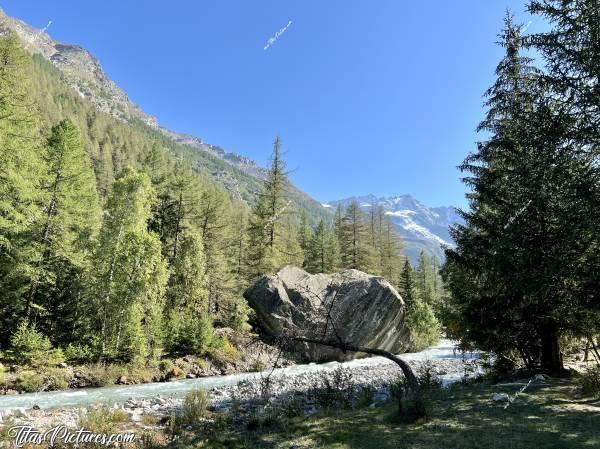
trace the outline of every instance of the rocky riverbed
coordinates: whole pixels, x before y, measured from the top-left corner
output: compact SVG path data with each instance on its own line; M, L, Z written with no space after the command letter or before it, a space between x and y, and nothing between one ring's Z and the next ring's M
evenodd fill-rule
M390 399L392 386L402 380L401 372L397 365L385 359L371 358L341 364L307 365L307 371L296 371L277 370L273 372L265 371L258 375L242 380L235 384L207 389L212 410L231 412L234 419L243 419L259 407L281 404L286 407L292 406L305 415L312 414L322 407L324 395L342 391L346 401L367 401L372 408ZM163 417L178 413L182 406L184 398L165 395L157 395L153 397L141 399L132 397L121 403L116 402L107 406L120 410L128 414L132 427L147 428L158 425ZM98 405L87 405L83 407L75 407L46 409L36 405L26 409L0 410L0 423L27 424L39 429L47 428L60 424L76 427L81 417ZM406 358L417 374L427 372L445 383L456 381L466 376L473 376L481 369L478 359L448 354L431 358L407 354Z

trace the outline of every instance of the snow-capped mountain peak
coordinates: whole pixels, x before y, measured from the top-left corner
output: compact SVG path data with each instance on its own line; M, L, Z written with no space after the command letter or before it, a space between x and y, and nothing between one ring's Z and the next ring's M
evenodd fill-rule
M363 211L368 212L373 206L382 206L387 214L392 220L405 243L407 254L412 261L416 262L421 249L444 260L443 246L454 246L449 233L449 227L462 221L454 207L442 207L430 208L409 195L401 195L384 198L379 198L373 195L364 196L347 198L342 200L332 201L325 203L333 208L340 204L345 208L353 201L357 201Z

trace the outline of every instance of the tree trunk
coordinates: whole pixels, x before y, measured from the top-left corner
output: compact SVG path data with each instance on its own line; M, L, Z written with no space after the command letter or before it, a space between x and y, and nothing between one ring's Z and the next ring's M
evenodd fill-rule
M589 347L591 348L593 354L596 361L599 366L600 364L600 354L595 345L592 337L589 337L588 340Z
M541 367L551 373L559 373L564 369L563 364L562 357L560 353L560 346L558 333L554 327L549 326L542 330L542 342Z
M302 337L289 337L290 340L321 345L341 349L342 351L359 352L375 355L382 356L394 362L399 366L408 382L414 403L415 420L427 417L427 414L421 388L417 379L409 364L395 355L388 351L380 349L376 349L357 346L350 344L346 344L342 342L321 340ZM400 401L400 412L402 412L402 405Z

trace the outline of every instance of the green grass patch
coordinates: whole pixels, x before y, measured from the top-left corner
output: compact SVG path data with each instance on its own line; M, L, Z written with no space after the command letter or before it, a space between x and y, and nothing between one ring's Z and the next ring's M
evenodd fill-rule
M495 386L484 384L476 384L426 392L429 420L418 424L401 424L396 417L396 406L392 403L373 409L366 408L314 416L307 419L300 418L292 419L286 429L240 435L230 431L223 431L211 436L199 436L195 442L179 443L172 447L179 449L222 448L268 448L381 449L484 449L586 449L600 447L600 401L591 397L579 397L580 391L574 381L552 380L544 384L533 384L506 409L502 403L495 403L490 399L495 392L504 392L513 395L520 389L518 385Z

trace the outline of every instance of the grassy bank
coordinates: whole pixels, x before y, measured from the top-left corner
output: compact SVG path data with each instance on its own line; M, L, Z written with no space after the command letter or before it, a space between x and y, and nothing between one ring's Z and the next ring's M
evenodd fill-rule
M261 370L266 366L266 354L247 354L228 342L222 347L199 356L193 355L176 358L167 358L151 363L96 363L66 364L63 358L53 364L41 353L34 362L18 364L12 359L0 357L0 394L30 393L61 390L72 388L102 387L117 384L135 384L164 381L194 377L202 377Z
M238 448L280 448L383 449L387 448L436 449L486 449L490 448L531 449L571 449L600 447L600 401L589 397L582 397L574 381L550 379L545 384L533 384L505 410L504 404L492 402L493 393L504 392L514 395L519 389L519 385L496 386L485 384L458 386L445 390L428 392L429 421L418 424L405 424L397 422L394 403L375 409L366 408L358 410L318 415L307 419L296 418L277 428L259 433L236 435L226 430L207 438L199 437L195 442L174 444L171 449Z

